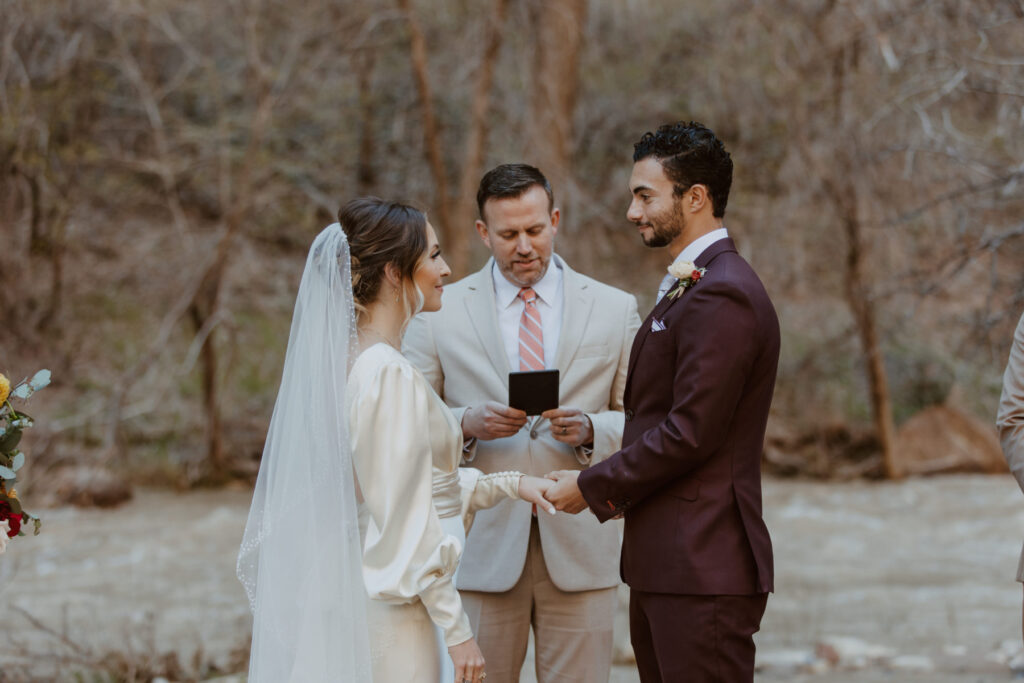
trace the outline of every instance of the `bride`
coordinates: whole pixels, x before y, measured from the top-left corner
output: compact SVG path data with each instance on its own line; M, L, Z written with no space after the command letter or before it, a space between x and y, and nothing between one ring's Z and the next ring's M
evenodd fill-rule
M401 335L412 314L440 309L443 278L449 275L433 229L422 212L395 202L363 197L349 202L339 213L339 222L323 230L310 248L295 307L283 373L238 562L238 575L246 590L254 615L249 681L421 683L478 683L484 679L484 662L453 582L466 532L476 510L494 505L506 497L521 497L554 514L543 493L553 482L513 472L485 475L474 469L458 467L463 446L460 425L423 376L399 352Z

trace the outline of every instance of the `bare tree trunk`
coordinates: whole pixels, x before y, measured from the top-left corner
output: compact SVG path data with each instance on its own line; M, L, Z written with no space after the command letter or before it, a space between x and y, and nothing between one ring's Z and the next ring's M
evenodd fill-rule
M59 314L63 298L64 269L63 264L63 258L65 247L65 237L70 207L65 204L57 213L53 220L52 233L49 240L49 256L51 268L51 283L50 292L46 307L38 321L37 328L41 331L52 330Z
M433 106L433 95L429 77L425 35L409 0L398 0L398 6L405 16L410 32L410 53L414 76L423 114L424 137L426 158L435 182L435 203L436 225L439 229L441 241L447 245L454 245L458 237L452 222L447 176L442 151L441 137Z
M467 271L475 202L475 190L481 174L487 137L489 131L488 118L494 69L503 39L502 30L508 6L507 0L495 0L489 20L480 63L477 73L471 105L471 115L464 158L458 188L458 195L453 201L448 192L448 176L441 150L441 133L434 113L428 67L425 36L409 0L398 0L398 4L409 24L411 58L424 118L425 150L436 188L436 213L441 235L451 268L457 278Z
M360 138L357 167L357 194L362 195L371 194L376 184L376 174L373 163L376 149L373 126L377 113L372 93L372 81L375 62L375 55L371 46L356 52L353 56L353 63L357 74L360 116Z
M583 32L587 9L587 0L531 0L530 9L531 34L534 38L533 51L533 81L531 85L527 148L530 159L549 178L556 193L566 191L572 151L573 116L579 88L579 62L583 44Z
M483 53L478 69L471 107L471 121L453 218L454 228L460 235L447 250L451 255L450 265L454 273L461 275L468 270L469 247L476 208L475 201L476 189L483 171L484 151L489 131L489 113L494 69L501 47L508 0L495 0L493 11L489 18Z
M878 333L875 307L871 299L865 292L869 277L865 270L865 246L861 229L860 206L856 182L851 180L857 165L852 158L837 159L831 172L824 170L824 164L817 165L827 191L830 195L841 220L846 241L845 282L845 297L859 332L869 387L873 419L882 450L886 476L891 479L902 475L896 458L895 430L888 379ZM841 130L845 112L847 59L855 66L861 53L855 42L836 54L833 65L833 114L836 120L837 130ZM845 173L845 180L837 180L836 173ZM855 140L847 148L856 150Z
M886 476L891 479L902 476L896 457L896 432L893 417L890 391L876 321L876 313L871 299L864 294L864 283L869 280L864 268L864 246L858 217L855 213L844 216L843 221L847 242L845 295L859 332L869 383L873 418L882 449Z
M226 235L222 243L224 247L213 267L205 274L203 282L189 308L189 313L197 336L205 335L201 349L201 371L203 394L203 402L206 420L204 439L206 444L206 462L211 478L215 481L221 478L227 471L222 435L222 421L219 401L218 378L218 360L214 324L222 279L226 264L227 248L231 239Z

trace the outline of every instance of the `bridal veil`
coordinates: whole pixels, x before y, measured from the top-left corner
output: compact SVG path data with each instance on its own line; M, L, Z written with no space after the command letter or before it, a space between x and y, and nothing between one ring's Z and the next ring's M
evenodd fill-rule
M345 415L345 390L349 367L355 356L356 330L348 242L337 222L319 233L309 252L296 301L280 389L273 412L237 565L237 573L247 592L254 618L249 677L250 683L370 681L371 670L352 457Z

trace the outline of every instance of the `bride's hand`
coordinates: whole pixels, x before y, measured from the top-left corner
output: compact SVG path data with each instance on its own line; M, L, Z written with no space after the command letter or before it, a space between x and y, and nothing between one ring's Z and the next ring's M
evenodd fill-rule
M461 683L466 680L472 683L480 683L484 670L485 660L474 638L472 638L462 643L449 647L448 650L454 664L455 672L454 683Z
M552 480L527 475L523 475L520 479L518 490L519 497L524 500L536 504L539 508L544 510L553 515L556 513L556 509L544 496L545 492L555 484Z

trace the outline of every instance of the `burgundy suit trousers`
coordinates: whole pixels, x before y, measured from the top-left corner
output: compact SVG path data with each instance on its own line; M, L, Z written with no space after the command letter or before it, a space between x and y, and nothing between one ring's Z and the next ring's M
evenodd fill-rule
M745 683L753 681L755 647L752 636L758 631L767 601L767 594L733 596L729 595L677 595L630 590L630 630L641 683Z

